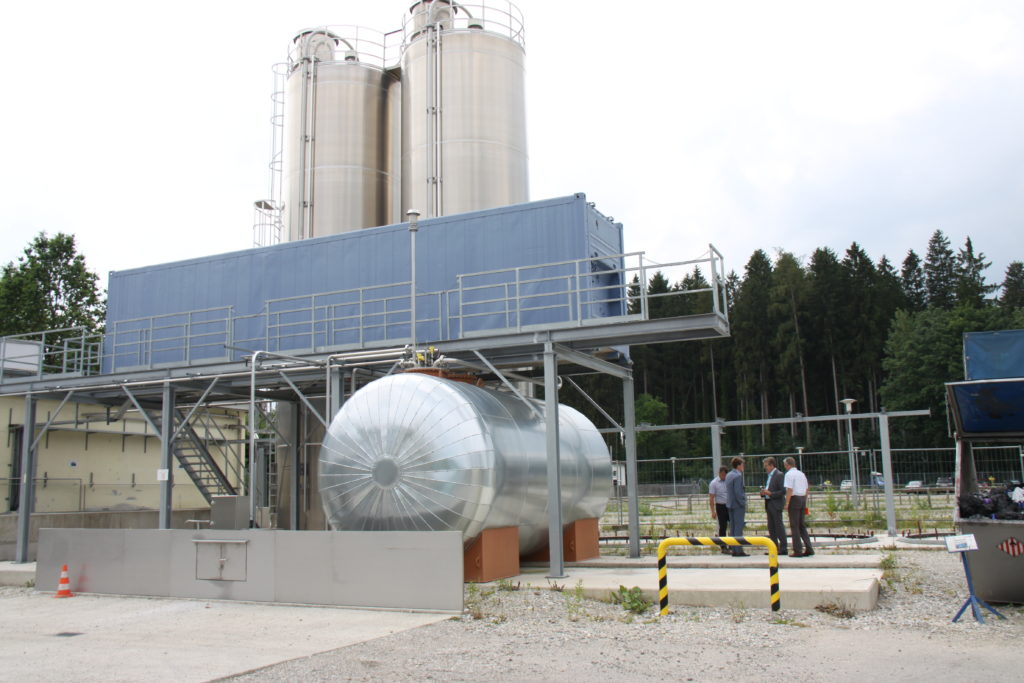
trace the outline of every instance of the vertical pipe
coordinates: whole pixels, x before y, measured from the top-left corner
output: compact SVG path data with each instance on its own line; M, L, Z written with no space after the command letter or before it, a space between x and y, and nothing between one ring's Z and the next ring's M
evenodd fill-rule
M420 212L414 209L410 209L406 212L409 219L410 247L410 319L411 327L410 334L412 342L413 356L414 363L416 359L417 333L416 325L417 323L416 295L417 283L417 272L416 268L417 254L417 250L416 239L418 231L418 220Z
M173 457L175 390L173 385L169 382L165 382L163 389L162 402L161 433L161 453L160 468L166 471L166 479L160 482L159 529L171 529L171 521L173 477Z
M18 525L16 543L16 563L29 563L29 554L31 515L34 505L35 452L32 447L35 435L36 400L29 394L25 396L24 417L21 448L21 481L19 493Z
M638 495L638 473L636 447L636 429L634 395L634 381L631 373L627 378L623 378L624 417L624 430L626 457L626 480L629 511L629 556L635 558L640 557L640 553Z
M303 448L300 433L299 405L292 403L287 412L290 423L287 427L292 438L290 458L292 475L291 480L291 489L289 499L290 530L297 530L301 528L299 519L300 511L299 499L300 493L300 477L304 478L305 474L302 470L302 459L299 452Z
M562 526L558 415L557 358L552 342L546 342L544 349L544 376L548 498L549 542L549 554L550 562L548 578L564 578L563 549L563 531Z
M887 531L890 537L896 537L897 529L894 494L894 488L890 442L889 421L888 416L884 413L879 416L879 427L882 456L882 461L886 509Z
M255 478L255 454L257 437L256 422L255 392L256 372L260 351L255 351L250 361L250 393L248 422L249 436L248 471L248 481L245 493L249 496L249 528L255 528L256 512L256 497L253 490L253 485Z
M712 470L711 477L717 477L719 469L722 465L722 449L721 445L722 429L722 425L717 423L711 426L712 465Z

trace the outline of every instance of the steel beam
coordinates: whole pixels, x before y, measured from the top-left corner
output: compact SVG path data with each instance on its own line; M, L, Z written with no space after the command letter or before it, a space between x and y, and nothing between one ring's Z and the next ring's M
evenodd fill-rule
M579 393L607 420L614 426L615 430L621 433L623 431L623 427L615 420L592 398L570 377L563 375L563 379L569 382L572 386L576 388Z
M19 493L18 525L16 543L16 554L15 561L20 564L29 562L31 515L34 507L36 452L33 446L35 433L36 399L29 394L25 398L23 429L21 447L21 481Z
M478 351L473 351L476 355L486 366L491 372L495 374L504 385L523 403L532 411L537 418L544 419L544 417L533 403L526 399L522 394L487 358Z
M563 359L599 372L624 379L631 374L629 370L623 367L571 349L560 344L555 344L555 350L559 357Z
M175 432L173 428L175 404L175 387L169 382L164 384L162 402L162 416L161 421L162 431L160 432L161 446L160 468L166 471L166 479L160 481L159 524L160 529L172 529L171 521L172 497L174 474L173 468Z
M547 468L549 539L549 556L550 560L548 578L565 578L563 555L563 532L562 523L559 439L557 356L551 343L546 343L544 353L545 409Z
M888 415L883 413L878 417L882 458L884 489L886 508L887 532L892 537L897 536L897 529L895 505L890 438Z
M217 384L220 378L214 378L213 380L205 390L195 404L191 410L181 423L175 429L172 436L172 439L176 439L184 428L188 425L190 421L197 411L203 404L206 398Z
M636 446L636 432L634 386L632 375L623 379L624 421L624 438L626 454L627 496L629 508L628 522L629 534L629 556L633 558L640 558L639 519L638 472Z
M307 408L318 420L325 428L330 427L328 423L320 414L302 392L284 372L281 372L280 375L300 399Z

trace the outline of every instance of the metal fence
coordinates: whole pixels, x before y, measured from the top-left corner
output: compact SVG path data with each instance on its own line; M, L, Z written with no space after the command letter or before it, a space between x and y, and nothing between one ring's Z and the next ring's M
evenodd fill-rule
M811 484L811 531L845 533L885 529L886 507L880 449L868 449L854 452L860 486L854 496L849 451L801 452L771 454L781 466L783 458L793 456ZM712 472L712 458L703 456L638 461L639 509L643 534L658 535L673 531L718 533L710 517L708 490ZM951 529L956 501L953 487L955 455L954 448L928 448L924 449L891 449L894 502L898 530L919 533ZM1020 445L975 447L975 455L980 479L998 483L1024 480L1024 448ZM766 481L761 462L766 455L746 456L745 481L748 498L747 524L754 530L767 528L764 508L756 494ZM602 522L605 528L623 534L628 512L625 480L615 480L612 500ZM624 463L616 461L613 472L625 472ZM723 457L723 464L728 465L729 457Z

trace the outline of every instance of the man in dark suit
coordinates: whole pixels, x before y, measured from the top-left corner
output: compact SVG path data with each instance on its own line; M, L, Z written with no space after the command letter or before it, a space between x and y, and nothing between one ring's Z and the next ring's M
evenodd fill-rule
M744 460L740 457L733 457L731 461L732 470L728 474L725 481L727 490L730 525L730 534L734 537L742 537L747 503L743 477L744 467ZM733 547L732 555L738 557L748 556L743 551L742 546Z
M768 536L776 544L779 555L788 555L787 546L787 536L783 520L783 511L785 504L785 497L784 474L776 467L776 460L772 457L766 457L763 462L764 467L767 477L765 486L761 490L761 495L764 500L767 517L768 531Z

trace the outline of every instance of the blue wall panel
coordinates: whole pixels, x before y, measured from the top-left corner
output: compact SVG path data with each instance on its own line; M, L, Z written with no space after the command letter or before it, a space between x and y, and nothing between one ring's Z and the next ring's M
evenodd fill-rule
M112 272L109 281L106 355L114 360L105 364L107 370L224 356L225 338L240 345L253 344L273 327L279 350L390 339L409 334L408 290L385 286L409 281L409 234L406 223L131 270ZM567 197L420 221L417 243L418 340L440 340L461 335L459 324L437 322L439 304L446 311L453 295L426 297L423 293L457 290L459 275L623 253L621 225L610 222L590 205L582 193ZM556 293L564 281L533 284L530 293L537 308L520 317L519 324L559 322L563 311L543 308L560 299ZM505 302L480 306L488 315L475 318L464 329L515 325ZM391 301L361 306L351 295L312 298L312 294L381 286L377 293ZM572 302L562 293L561 307L589 307L588 316L622 314L622 305ZM515 292L513 275L506 273L489 276L505 292ZM622 290L620 274L600 280ZM362 308L362 330L351 326L359 320L349 317ZM224 309L190 316L170 315L207 309ZM620 267L617 259L589 270ZM216 328L230 314L232 330ZM325 337L310 339L310 329L323 331ZM174 344L187 331L193 342ZM290 297L305 297L292 302L267 302ZM486 298L486 289L474 293ZM367 325L366 313L375 313ZM404 306L399 298L405 290Z

